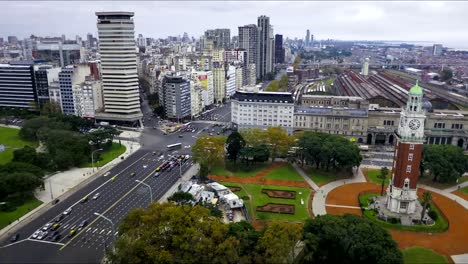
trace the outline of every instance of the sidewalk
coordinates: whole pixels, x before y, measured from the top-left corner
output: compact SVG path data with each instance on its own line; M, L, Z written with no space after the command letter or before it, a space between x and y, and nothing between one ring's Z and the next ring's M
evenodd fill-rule
M319 186L306 174L302 168L295 163L292 164L292 165L296 170L304 179L310 186L313 190L317 192L319 190Z
M132 154L140 148L139 143L124 141L120 142L127 147L126 151L121 155L101 168L94 168L94 174L92 168L76 168L63 172L58 173L45 178L44 182L45 190L37 190L35 193L36 198L42 201L43 203L35 209L24 215L18 220L0 230L0 241L4 234L9 234L18 229L32 220L38 215L52 207L51 201L58 198L61 200L65 199L83 186L112 168L117 164L123 160L119 159L122 155L126 157Z
M179 185L184 183L190 180L192 176L197 175L199 170L199 165L200 164L194 163L192 167L190 167L176 183L157 201L161 203L163 202L167 202L167 198L169 197L174 193L178 191L178 189Z
M446 197L453 200L458 203L466 209L468 210L468 201L450 192L449 192L432 187L422 184L418 184L417 187L420 188L426 189L426 190L437 193ZM451 188L447 188L449 189L453 188L452 186ZM467 183L468 183L468 182L464 182Z
M338 187L346 184L353 183L362 182L366 182L365 178L360 167L358 167L351 179L341 180L331 182L319 188L314 195L312 203L312 211L315 216L322 215L326 215L326 198L329 192Z

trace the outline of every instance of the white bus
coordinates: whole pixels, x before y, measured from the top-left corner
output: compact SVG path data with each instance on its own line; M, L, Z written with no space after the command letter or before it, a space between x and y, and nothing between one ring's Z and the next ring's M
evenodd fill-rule
M176 144L167 145L167 148L168 150L179 149L183 146L182 145L181 143L174 143Z

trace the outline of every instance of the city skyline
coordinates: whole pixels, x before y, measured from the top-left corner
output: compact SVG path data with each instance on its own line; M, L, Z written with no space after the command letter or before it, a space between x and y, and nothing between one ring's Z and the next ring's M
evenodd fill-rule
M304 38L308 28L315 39L366 40L428 41L434 43L441 43L448 47L468 49L468 38L463 27L468 23L468 19L463 15L468 6L467 2L340 2L337 9L338 2L292 2L285 5L285 2L191 2L77 2L33 2L4 2L3 7L4 13L0 19L1 26L0 36L15 35L22 39L33 34L43 36L59 36L63 34L72 39L77 35L84 36L90 31L95 36L97 32L93 12L106 11L126 11L135 12L136 33L149 37L161 38L181 35L186 31L191 36L200 37L206 29L219 28L230 28L232 35L236 35L238 26L254 23L259 15L269 16L276 32L290 38ZM17 17L27 17L29 22L17 21ZM69 21L66 23L57 23L60 21ZM211 13L204 17L203 13Z

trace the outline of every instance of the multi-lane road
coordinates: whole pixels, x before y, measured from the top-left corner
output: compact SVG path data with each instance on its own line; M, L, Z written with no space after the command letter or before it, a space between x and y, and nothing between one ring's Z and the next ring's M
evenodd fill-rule
M146 208L150 203L152 198L154 202L159 199L178 181L180 174L186 172L192 165L191 158L183 163L181 168L177 166L163 172L158 176L154 177L155 169L169 159L172 155L185 154L191 154L190 146L194 144L196 139L214 129L216 134L221 129L203 122L193 122L192 126L198 130L194 133L190 132L165 135L160 131L149 126L143 131L140 141L143 145L141 149L125 159L105 174L96 178L86 185L27 223L23 225L13 233L20 233L20 241L10 244L8 236L0 242L0 263L98 263L104 254L105 248L111 245L117 234L119 224L128 212L135 208ZM32 239L32 234L48 223L51 223L68 208L72 209L70 214L59 221L60 226L57 230L63 237L53 242L50 236L54 232L49 229L48 237L42 240ZM224 106L213 111L225 121L229 120L229 106ZM166 150L166 145L182 142L182 148L175 153L171 150ZM78 231L78 226L86 219L87 225ZM77 230L73 237L68 236L71 230ZM83 197L88 197L87 202L81 203ZM91 198L97 193L101 195L96 199Z

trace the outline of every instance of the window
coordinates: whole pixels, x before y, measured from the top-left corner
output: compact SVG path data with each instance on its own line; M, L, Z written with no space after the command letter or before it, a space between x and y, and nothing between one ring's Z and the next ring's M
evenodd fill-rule
M413 155L415 154L411 153L408 155L408 161L413 161Z
M412 166L411 165L407 165L406 171L407 173L411 173L411 168Z
M409 148L410 150L414 150L414 144L410 144Z
M434 123L434 128L438 128L440 129L443 128L441 129L445 128L445 123Z
M452 124L452 129L463 129L463 124Z
M408 206L408 202L401 202L400 205L400 209L406 210Z
M404 182L404 187L405 189L409 188L409 180L407 177Z
M384 126L394 126L394 121L392 120L384 120Z

